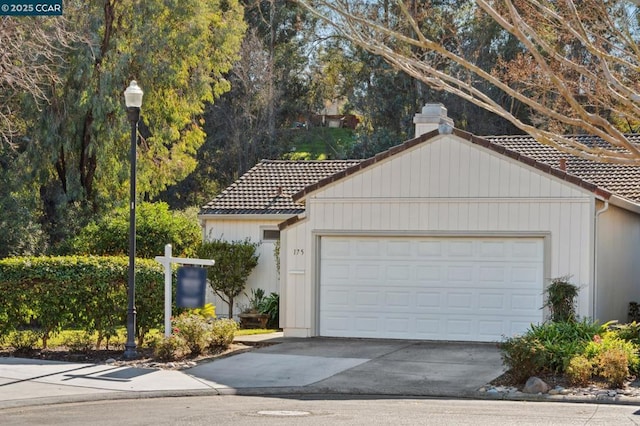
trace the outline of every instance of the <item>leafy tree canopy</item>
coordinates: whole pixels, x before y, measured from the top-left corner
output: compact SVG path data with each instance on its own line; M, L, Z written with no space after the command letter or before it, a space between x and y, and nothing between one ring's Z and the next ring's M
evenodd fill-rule
M259 244L248 240L231 242L218 239L204 242L198 250L198 257L202 258L215 260L215 265L208 268L208 278L212 288L223 300L229 306L229 318L233 318L233 307L234 299L241 294L246 285L246 282L253 269L257 266L259 255L256 254L256 250Z
M107 208L127 195L129 134L123 99L123 91L131 80L136 79L144 91L138 153L138 187L140 192L152 196L171 184L184 178L196 167L195 152L205 139L201 119L205 104L230 89L229 82L222 76L232 67L246 27L243 21L243 9L237 0L134 0L128 1L106 0L91 0L65 3L65 15L72 24L74 30L87 35L86 42L76 41L66 52L59 84L52 85L47 95L48 103L43 106L30 103L32 125L28 130L28 148L42 182L54 182L66 201L80 200L87 203L95 210Z
M166 203L141 203L136 210L136 256L146 258L153 258L164 253L164 246L169 243L177 256L187 257L192 256L202 240L201 230L196 220L195 213L177 212L170 211ZM112 214L107 214L97 222L87 225L69 244L69 250L76 254L111 255L128 255L129 215L129 210L126 206L114 210Z

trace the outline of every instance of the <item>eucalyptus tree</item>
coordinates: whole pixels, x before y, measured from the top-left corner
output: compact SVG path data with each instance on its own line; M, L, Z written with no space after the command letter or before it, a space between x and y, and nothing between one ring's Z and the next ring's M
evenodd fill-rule
M158 198L167 202L172 206L181 208L210 200L218 191L228 185L263 158L278 158L289 148L283 130L288 128L309 110L307 68L312 59L309 48L314 36L313 28L314 22L307 13L288 0L243 0L248 30L235 63L225 76L232 89L213 103L209 103L206 108L204 128L207 135L206 143L197 151L198 167L187 178L163 192Z
M125 199L127 190L129 133L122 93L131 79L136 79L144 91L138 151L138 188L143 197L150 197L191 173L196 165L195 154L206 138L202 126L204 106L231 88L224 76L236 59L245 29L242 4L235 0L89 0L65 2L65 15L75 32L84 34L84 39L72 42L61 59L58 82L54 82L46 90L47 104L41 105L31 104L31 117L35 117L34 124L24 132L29 141L27 148L35 168L35 176L41 181L45 222L69 205L77 203L82 211L100 212Z
M392 65L435 89L453 94L502 117L524 132L531 134L541 143L550 145L566 152L597 161L640 165L640 147L625 136L624 131L635 126L640 116L640 94L638 88L638 68L640 64L638 37L638 7L636 3L622 0L585 0L578 2L570 0L445 0L424 2L393 0L359 2L350 0L296 0L300 4L343 36L364 49L383 58ZM504 39L513 38L521 52L513 57L498 57L493 67L488 70L482 64L481 49L468 49L470 25L489 22L500 27ZM604 139L606 146L591 146L563 136L568 131L589 133ZM527 107L533 120L522 119L513 109ZM443 15L438 10L448 10L456 16L452 21L438 21ZM495 39L489 39L484 49L491 49ZM435 34L424 29L439 28Z
M33 102L40 104L47 102L47 87L53 82L60 82L58 72L66 49L72 41L80 39L80 35L74 33L70 28L70 23L64 16L28 17L2 16L0 20L0 97L0 145L14 147L18 143L14 139L22 134L27 124L26 119L21 112L22 101L28 98Z

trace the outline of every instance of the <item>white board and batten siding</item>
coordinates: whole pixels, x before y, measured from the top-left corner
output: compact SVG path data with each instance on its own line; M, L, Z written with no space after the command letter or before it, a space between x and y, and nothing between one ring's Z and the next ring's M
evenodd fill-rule
M592 272L590 258L593 254L593 214L595 203L593 194L521 163L471 143L454 135L442 135L386 159L311 194L306 198L306 220L286 229L283 234L289 248L282 254L289 262L296 261L291 247L304 248L305 266L303 284L298 280L295 285L296 294L304 293L311 306L301 307L299 297L295 303L287 294L287 315L282 327L301 333L303 329L310 335L320 335L323 320L320 310L323 291L320 287L323 272L321 242L324 237L376 237L381 241L393 237L469 238L474 241L480 238L535 239L542 248L542 281L537 285L541 295L548 278L571 274L574 282L582 286L577 307L578 315L589 316L592 304ZM286 292L292 288L291 276L287 273ZM288 311L306 309L302 316Z

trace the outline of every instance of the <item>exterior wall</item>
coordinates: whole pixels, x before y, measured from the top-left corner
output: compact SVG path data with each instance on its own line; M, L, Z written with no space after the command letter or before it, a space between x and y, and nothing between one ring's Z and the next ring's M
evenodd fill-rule
M262 288L267 295L273 292L280 293L279 280L274 251L276 241L268 240L261 240L263 229L276 229L281 220L273 220L211 219L206 218L203 225L204 240L219 239L230 241L243 240L248 238L253 242L261 242L257 250L259 257L258 264L249 277L245 291L247 295L251 295L251 289ZM207 302L215 304L217 316L228 317L228 307L210 288L207 294ZM235 316L240 313L242 305L248 305L248 298L241 294L234 302L233 312Z
M317 280L318 245L321 235L396 235L541 236L545 237L545 276L549 278L571 274L576 282L583 286L578 302L578 313L582 316L592 316L592 291L593 221L594 199L591 193L517 162L452 135L443 135L394 156L310 195L306 202L306 220L285 230L282 235L287 245L281 256L287 259L287 274L283 289L286 294L286 317L282 325L286 330L307 330L310 335L317 333ZM303 285L298 277L294 283L290 273L292 263L305 266ZM304 250L304 260L295 258L294 250ZM289 292L298 295L294 299Z
M315 296L312 292L308 275L311 270L309 250L307 243L310 239L308 235L308 223L305 219L286 231L286 239L281 237L281 268L282 274L280 307L280 327L284 329L285 337L310 337L315 313Z
M596 302L596 317L603 322L614 320L621 322L626 322L629 302L640 302L640 263L637 259L640 242L640 216L610 204L608 209L599 216L597 224L597 275Z

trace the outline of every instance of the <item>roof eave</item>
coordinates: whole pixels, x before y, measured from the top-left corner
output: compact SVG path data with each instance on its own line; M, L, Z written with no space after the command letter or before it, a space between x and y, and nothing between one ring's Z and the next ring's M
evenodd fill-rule
M281 213L277 214L270 214L266 213L262 214L248 213L228 214L230 213L222 214L218 214L205 213L197 215L199 220L264 220L283 221L297 215L299 213L291 213L285 214Z
M613 205L632 212L640 215L640 205L636 202L626 199L614 194L612 194L609 198L604 200L611 202L610 203Z

